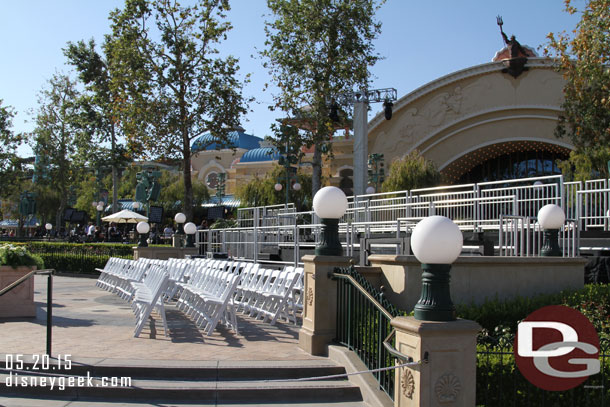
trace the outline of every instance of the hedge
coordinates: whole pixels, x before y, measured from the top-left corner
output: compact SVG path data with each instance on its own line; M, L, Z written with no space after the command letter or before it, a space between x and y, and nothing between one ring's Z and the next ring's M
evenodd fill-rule
M64 272L90 274L96 274L95 268L103 268L110 257L133 258L133 245L116 244L108 243L87 243L83 244L75 243L51 242L26 242L17 244L26 246L30 252L39 255L44 261L45 267Z

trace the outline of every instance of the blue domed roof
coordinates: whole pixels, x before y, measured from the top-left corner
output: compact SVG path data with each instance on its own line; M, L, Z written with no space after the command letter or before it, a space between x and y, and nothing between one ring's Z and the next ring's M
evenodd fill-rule
M207 151L225 148L240 148L248 150L259 148L263 139L245 133L241 130L235 130L230 132L229 132L227 137L228 143L225 145L220 144L211 134L205 134L195 139L191 146L191 152L194 153L201 151Z
M245 153L241 158L240 163L251 162L272 161L279 160L280 155L277 149L270 147L259 148L253 149Z

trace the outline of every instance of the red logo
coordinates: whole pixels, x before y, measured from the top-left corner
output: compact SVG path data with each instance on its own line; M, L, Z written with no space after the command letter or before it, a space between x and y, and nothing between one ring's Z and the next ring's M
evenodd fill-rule
M545 390L554 391L564 391L579 386L590 376L600 372L599 349L599 338L593 325L583 314L576 310L565 306L546 306L535 311L519 324L514 344L514 353L517 366L524 377L534 385Z

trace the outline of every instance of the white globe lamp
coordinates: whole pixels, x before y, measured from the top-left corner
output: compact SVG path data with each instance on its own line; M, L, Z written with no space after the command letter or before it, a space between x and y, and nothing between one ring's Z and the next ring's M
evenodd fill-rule
M315 195L313 199L313 208L320 220L323 226L321 232L321 240L315 250L315 255L342 256L343 250L338 234L338 226L339 220L346 212L348 205L347 198L342 190L336 187L329 186L320 189Z
M50 241L51 237L51 233L52 227L53 227L51 223L46 223L45 226L45 228L47 232L48 241Z
M193 222L189 222L184 225L184 230L187 235L186 243L185 247L195 247L194 242L194 236L197 231L197 227Z
M436 321L452 321L456 319L456 312L450 296L450 273L451 265L460 255L463 243L463 236L458 226L451 220L443 216L431 216L419 222L411 234L411 245L414 255L422 264L422 290L420 298L414 309L414 317L419 320Z
M293 189L296 191L300 191L302 187L300 183L299 182L295 182L293 185Z
M540 225L544 230L551 229L560 229L565 222L565 214L561 207L555 204L547 204L540 209L538 213L538 221Z
M544 232L543 245L540 252L541 256L562 256L562 252L559 246L559 231L564 225L566 217L562 208L555 204L548 204L541 208L538 213L538 221Z
M99 203L96 208L98 210L96 211L102 212L104 208L103 205L99 205Z
M366 194L374 194L376 191L374 187L372 186L368 186L366 189Z
M186 215L183 213L180 212L175 215L174 220L178 225L178 230L176 234L181 235L185 234L184 233L183 225L186 221Z
M277 182L274 186L275 191L279 191L278 192L282 190L283 188L282 184L278 183Z
M150 225L146 222L142 221L144 222L139 222L136 227L136 229L139 235L140 239L138 246L139 247L147 247L148 245L147 241L146 240L147 235L150 230Z

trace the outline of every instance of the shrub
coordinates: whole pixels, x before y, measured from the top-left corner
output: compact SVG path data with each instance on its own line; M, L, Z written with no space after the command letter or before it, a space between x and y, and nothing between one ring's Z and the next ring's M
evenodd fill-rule
M92 244L53 242L26 242L17 245L21 247L27 247L30 252L35 253L33 256L38 256L43 261L47 268L51 268L58 271L75 273L96 274L96 268L103 268L110 257L133 258L133 249L131 245L99 243Z
M4 244L0 246L0 265L6 265L15 268L21 266L35 266L39 269L44 269L44 262L42 258L29 252L26 247L20 245Z
M555 294L541 295L529 298L519 297L511 300L503 301L496 299L487 301L479 305L460 305L456 306L459 317L476 321L489 332L494 332L497 327L508 328L511 332L515 332L519 322L532 312L544 306L551 305L565 305L578 310L590 319L601 337L610 337L610 324L608 320L610 313L610 285L602 284L590 284L579 290L568 290Z

